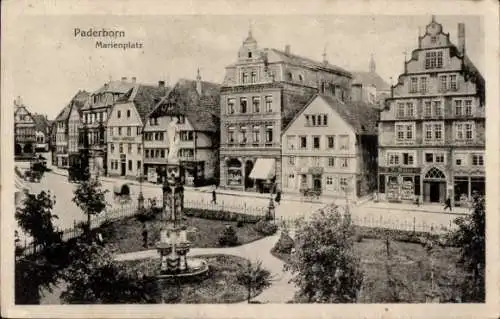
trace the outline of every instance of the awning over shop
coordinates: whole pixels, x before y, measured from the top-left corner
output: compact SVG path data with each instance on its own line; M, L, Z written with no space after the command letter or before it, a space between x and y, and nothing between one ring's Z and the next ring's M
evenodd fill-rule
M264 179L262 180L272 179L275 175L275 159L270 159L258 158L256 161L251 173L250 173L249 177L253 179Z

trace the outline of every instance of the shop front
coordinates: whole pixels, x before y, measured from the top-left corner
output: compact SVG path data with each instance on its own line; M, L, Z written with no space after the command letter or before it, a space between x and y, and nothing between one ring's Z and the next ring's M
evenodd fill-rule
M204 172L204 161L181 161L180 164L184 167L185 177L185 181L186 185L191 186L200 186L205 183Z
M230 187L239 187L243 185L242 167L242 163L237 159L233 158L228 160L226 166L227 164L227 186Z
M454 200L455 206L459 206L468 207L471 201L474 194L485 195L485 179L484 172L481 171L459 170L452 172L454 173L453 182Z
M379 167L379 194L383 195L387 201L397 202L406 201L414 201L420 194L420 168L396 167Z
M276 162L274 158L257 158L249 177L255 181L255 185L258 192L263 193L269 193L274 192L275 178L275 168Z

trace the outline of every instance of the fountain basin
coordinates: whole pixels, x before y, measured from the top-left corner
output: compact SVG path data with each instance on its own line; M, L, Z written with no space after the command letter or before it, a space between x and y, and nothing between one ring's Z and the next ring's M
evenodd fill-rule
M208 263L204 259L198 258L187 258L187 269L181 270L175 273L162 273L155 276L159 279L176 278L191 278L200 276L208 272Z

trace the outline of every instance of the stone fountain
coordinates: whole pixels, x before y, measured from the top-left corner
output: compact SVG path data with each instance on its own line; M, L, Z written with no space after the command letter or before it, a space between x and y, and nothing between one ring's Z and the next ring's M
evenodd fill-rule
M158 278L168 278L191 277L203 274L208 271L208 265L205 260L197 258L188 258L187 255L190 249L191 244L187 237L188 231L186 226L183 222L182 216L184 207L184 189L183 185L184 173L184 169L177 158L177 154L179 139L176 122L175 120L175 124L171 124L167 132L170 142L170 150L168 158L166 173L164 177L163 189L163 208L162 221L165 223L160 232L160 239L156 246L161 258L161 264Z

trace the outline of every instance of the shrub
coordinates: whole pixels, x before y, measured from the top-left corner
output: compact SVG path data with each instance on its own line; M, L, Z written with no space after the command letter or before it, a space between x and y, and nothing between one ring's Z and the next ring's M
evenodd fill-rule
M355 241L359 243L363 241L363 235L359 232L358 231L355 235L354 240L355 238Z
M258 222L261 217L253 215L241 213L236 213L232 212L232 213L225 211L214 210L194 209L186 209L184 213L186 216L214 220L229 221L236 222L241 219L243 223L250 223L254 224Z
M222 246L234 246L238 245L238 238L235 230L232 226L228 225L227 225L222 234L219 238L219 245Z
M237 218L237 222L236 226L239 228L243 227L244 223L244 219L240 217Z
M278 228L278 226L268 221L262 220L261 220L255 224L254 227L255 230L263 235L268 236L275 234Z
M279 253L286 254L290 254L294 246L294 242L293 240L287 232L281 232L280 238L279 239L276 243L273 249L275 251Z

